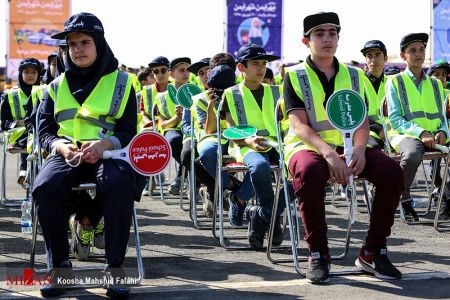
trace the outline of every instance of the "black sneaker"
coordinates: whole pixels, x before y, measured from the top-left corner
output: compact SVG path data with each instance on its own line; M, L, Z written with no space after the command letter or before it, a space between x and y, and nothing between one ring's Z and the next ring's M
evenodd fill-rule
M284 233L281 226L281 221L282 217L280 216L278 216L275 220L273 233L272 244L273 246L277 246L281 245L284 239Z
M329 282L330 278L329 277L331 258L328 254L324 255L319 252L311 252L309 259L309 268L306 273L306 277L311 283L316 284L321 284Z
M387 256L387 248L382 248L377 251L373 253L371 252L367 253L364 248L361 248L359 257L356 259L355 264L357 268L361 270L369 273L375 275L375 277L382 279L401 279L402 275L400 271L390 262Z
M441 207L440 207L438 219L441 220L450 220L450 211L449 202L446 198L445 196L444 196L441 202ZM437 206L437 203L436 204Z
M402 201L401 203L403 210L404 216L406 221L419 221L419 218L416 212L412 206L412 201L410 200L406 201Z
M40 292L43 297L55 297L63 295L68 287L75 285L75 276L73 272L72 265L69 263L66 265L55 268L53 268L47 273L45 282L40 288Z
M228 200L229 204L229 212L228 214L230 223L232 227L242 227L243 225L244 211L245 213L246 204L242 205L237 199L235 194L232 192L228 192L227 196L224 198Z
M108 266L105 270L105 276L107 284L103 287L107 289L106 295L110 298L117 299L125 299L129 297L129 290L128 286L123 283L126 282L126 277L125 273L121 267L114 267Z
M261 218L258 213L258 206L252 206L246 210L247 218L249 221L248 233L248 237L249 243L252 248L256 250L262 250L264 242L265 235L269 228L269 223L264 222Z

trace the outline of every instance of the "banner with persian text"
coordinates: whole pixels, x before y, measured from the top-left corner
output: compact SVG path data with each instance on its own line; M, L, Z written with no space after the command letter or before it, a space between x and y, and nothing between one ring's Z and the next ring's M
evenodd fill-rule
M282 57L282 38L283 16L283 0L227 0L227 51L235 57L239 48L244 45L250 43L256 44L265 48L267 54L276 55Z
M8 23L9 29L7 60L7 77L16 80L18 73L18 66L21 60L28 57L36 58L42 62L47 63L47 57L52 51L56 50L56 40L51 39L51 35L63 30L64 21L70 16L71 6L71 0L10 0L8 5L9 13Z

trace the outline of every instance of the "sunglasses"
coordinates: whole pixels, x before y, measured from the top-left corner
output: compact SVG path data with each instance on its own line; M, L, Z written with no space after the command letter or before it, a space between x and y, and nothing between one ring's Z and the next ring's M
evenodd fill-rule
M158 75L159 73L160 71L162 75L166 74L168 71L168 69L152 69L152 72L154 75Z

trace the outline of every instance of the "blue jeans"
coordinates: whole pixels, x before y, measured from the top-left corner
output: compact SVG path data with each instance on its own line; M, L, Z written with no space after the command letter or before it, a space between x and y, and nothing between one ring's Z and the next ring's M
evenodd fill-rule
M217 155L217 150L218 142L208 142L203 144L198 148L199 158L201 163L208 173L215 178L216 177L217 163L218 162ZM251 183L250 174L247 172L244 177L243 181L238 189L234 191L237 197L242 200L248 201L252 198L254 193L252 184ZM223 187L228 187L230 183L231 179L230 175L224 171L222 173L222 179ZM228 153L228 144L222 145L222 149L223 153Z

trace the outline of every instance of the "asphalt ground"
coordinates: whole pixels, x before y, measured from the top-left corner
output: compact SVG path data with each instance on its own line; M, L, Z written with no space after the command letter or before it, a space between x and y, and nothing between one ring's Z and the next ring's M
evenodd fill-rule
M450 299L450 233L439 233L430 225L408 225L396 218L388 244L389 257L404 275L402 280L385 281L366 275L351 275L333 278L329 284L322 286L313 285L295 272L292 263L272 264L267 258L266 253L249 250L227 250L220 246L219 241L212 235L212 231L195 229L188 213L179 208L179 198L167 194L167 183L165 191L166 200L162 202L157 195L153 197L143 197L136 205L144 269L144 278L140 284L131 288L131 298L142 299L348 299ZM40 297L38 283L31 285L21 284L20 278L30 266L29 261L31 242L30 236L20 232L20 208L0 207L0 299L11 299ZM345 232L347 211L342 201L338 199L336 207L326 202L329 243L333 254L342 252ZM368 227L368 217L365 207L361 204L356 215L356 222L353 227L349 252L345 258L332 263L332 271L352 269ZM25 191L16 185L16 155L7 155L7 193L9 197L23 196ZM67 290L65 297L87 299L105 297L105 289L97 288ZM127 275L137 276L135 243L131 229L129 247L125 264ZM246 230L227 229L226 234L232 243L246 245ZM45 254L42 236L38 236L36 263L37 268L45 268ZM102 266L102 258L94 258L87 262L72 261L75 267L92 266ZM274 257L291 258L289 251L279 251ZM77 276L96 275L98 271L77 272ZM285 234L284 246L289 246L289 235ZM434 215L433 211L422 219L431 220ZM304 272L308 263L301 262L300 266ZM416 192L416 197L424 197L424 192ZM307 255L304 244L300 255ZM166 177L173 177L173 169L170 175L166 171ZM17 283L10 280L19 275ZM44 274L34 273L35 279ZM102 254L101 250L95 249L95 254Z

